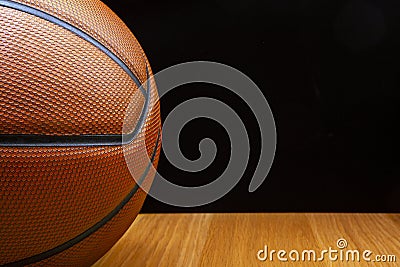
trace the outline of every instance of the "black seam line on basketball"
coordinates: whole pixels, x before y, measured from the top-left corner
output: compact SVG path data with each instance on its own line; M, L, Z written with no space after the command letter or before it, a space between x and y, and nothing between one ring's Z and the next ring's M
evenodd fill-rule
M154 150L153 150L150 161L142 175L134 187L118 206L105 217L94 225L88 229L84 232L64 243L54 248L36 255L23 259L13 262L2 265L0 266L8 267L23 266L39 262L43 260L47 259L60 253L72 247L82 241L89 236L94 233L106 224L116 216L125 206L132 198L136 193L147 176L154 161L159 145L161 131L159 130Z
M40 135L18 134L12 135L0 134L0 147L56 147L91 146L109 146L126 145L132 143L143 126L148 113L151 89L150 88L150 79L147 79L147 85L146 96L143 109L135 128L131 133L120 135L68 135L60 136ZM147 75L149 75L148 71L146 68Z
M147 114L148 104L150 97L150 91L149 74L147 64L146 65L146 70L148 85L146 90L144 90L142 85L136 76L122 60L101 43L86 33L70 24L60 19L38 9L19 3L7 0L0 0L0 6L2 6L10 8L33 15L53 23L70 31L98 48L113 60L126 72L139 88L145 98L145 105L143 108L141 116L142 120L138 122L138 124L135 130L139 129L143 126L145 118L144 114ZM71 144L63 142L62 137L59 142L49 142L45 140L48 136L43 136L41 137L44 141L39 144L29 141L29 134L26 138L21 138L21 135L13 137L15 135L10 135L7 137L3 136L4 143L0 138L0 146L78 146L85 145L89 146L112 145L119 145L123 142L116 142L117 139L121 139L129 141L129 138L122 137L122 135L104 135L112 141L108 142L104 142L104 138L96 138L97 135L79 135L68 140L72 141L76 141ZM37 140L38 136L30 136ZM132 133L133 137L131 141L136 137ZM17 141L23 142L20 145Z
M8 0L0 0L0 6L2 6L10 8L39 17L40 18L46 20L55 24L72 32L93 45L99 49L116 62L134 81L139 88L141 88L143 95L144 91L141 87L141 83L134 73L127 66L122 60L101 43L86 33L72 25L50 14L43 11L27 5Z

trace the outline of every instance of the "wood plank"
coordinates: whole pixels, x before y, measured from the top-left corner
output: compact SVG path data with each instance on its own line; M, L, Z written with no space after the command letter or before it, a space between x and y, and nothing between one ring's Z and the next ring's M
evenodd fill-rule
M314 214L310 213L284 214L259 214L143 214L139 216L127 232L109 252L93 266L95 267L114 266L255 266L400 266L400 214ZM289 259L285 262L280 261L274 252L272 260L260 261L257 257L257 252L266 246L271 250L285 250L287 254L292 250L298 250L300 260L295 262ZM309 254L305 254L306 261L301 261L302 250L315 250L317 259L321 256L321 251L330 248L343 252L343 261L330 261L328 255L324 255L324 261L315 262L306 260ZM375 259L375 255L394 255L396 262L367 262L361 258L364 250L369 250L374 253L368 258ZM360 262L351 260L349 253L350 262L346 262L346 253L350 250L358 250L360 254ZM337 241L342 238L347 241L348 246L342 250L337 247Z

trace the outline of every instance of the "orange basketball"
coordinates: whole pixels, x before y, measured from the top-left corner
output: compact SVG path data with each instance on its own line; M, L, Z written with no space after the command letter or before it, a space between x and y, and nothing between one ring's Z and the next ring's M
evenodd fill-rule
M151 184L159 157L161 129L157 91L149 64L141 47L126 25L106 6L98 0L0 0L0 216L0 265L11 266L84 266L91 265L110 249L129 227L137 215L147 195L140 187ZM135 175L128 170L126 158L134 165Z

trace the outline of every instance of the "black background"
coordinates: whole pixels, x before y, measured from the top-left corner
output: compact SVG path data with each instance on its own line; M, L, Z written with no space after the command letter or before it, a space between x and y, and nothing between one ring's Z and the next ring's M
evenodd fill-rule
M204 84L194 84L177 88L161 100L163 118L178 104L193 97L206 96L219 99L230 105L245 120L252 147L250 162L243 179L228 195L213 203L199 208L178 208L163 204L149 197L144 205L143 212L258 212L266 211L377 212L400 212L400 200L399 131L397 126L399 117L400 1L329 1L319 0L287 1L254 1L207 0L195 2L185 1L127 1L104 1L128 25L143 47L155 73L174 64L198 60L208 60L227 64L245 73L261 88L273 111L277 127L278 141L275 161L266 182L254 193L248 193L248 187L258 159L260 134L253 116L247 106L231 93L221 88ZM229 143L223 127L206 119L198 119L186 125L180 136L182 151L189 158L194 159L199 156L198 143L203 137L211 137L219 148L216 161L206 170L196 174L185 173L176 169L162 156L159 165L159 172L175 183L191 186L205 184L216 178L223 170L229 159Z

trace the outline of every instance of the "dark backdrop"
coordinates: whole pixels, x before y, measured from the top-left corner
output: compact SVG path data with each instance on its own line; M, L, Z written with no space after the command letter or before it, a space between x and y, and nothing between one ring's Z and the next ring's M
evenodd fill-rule
M256 192L250 194L247 190L258 159L260 133L253 117L247 106L231 93L221 88L200 84L180 87L161 100L163 117L178 104L193 97L206 96L222 100L234 108L246 120L252 147L250 163L243 178L234 190L218 201L202 207L186 209L168 206L148 197L143 212L220 212L287 211L400 212L399 130L397 126L399 118L400 1L333 1L315 0L291 1L285 0L263 1L204 0L195 2L185 1L105 1L129 26L143 47L155 72L174 64L196 60L208 60L227 64L240 70L254 80L263 91L275 116L278 138L276 158L267 180ZM224 170L229 156L227 135L222 127L205 119L198 119L186 125L181 134L181 144L184 155L193 159L199 156L198 143L204 137L214 138L219 149L216 161L206 170L196 174L185 173L173 168L162 155L158 170L173 182L184 185L201 185L209 182Z

